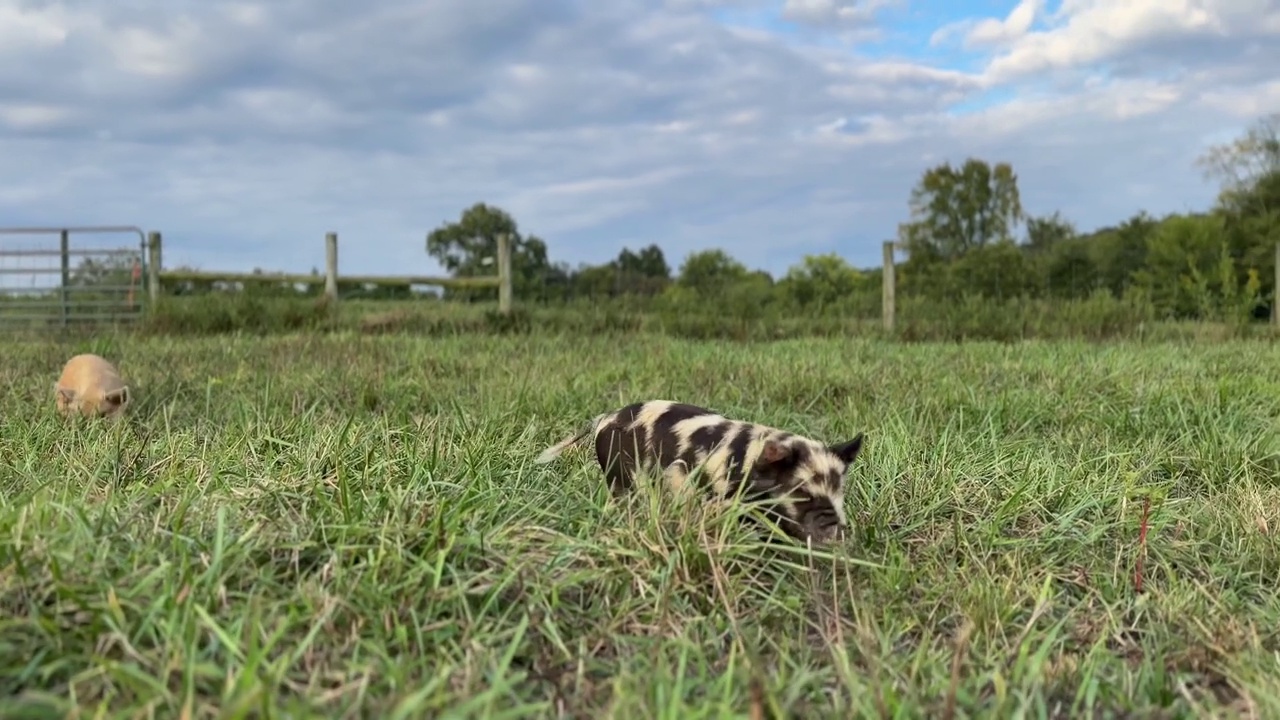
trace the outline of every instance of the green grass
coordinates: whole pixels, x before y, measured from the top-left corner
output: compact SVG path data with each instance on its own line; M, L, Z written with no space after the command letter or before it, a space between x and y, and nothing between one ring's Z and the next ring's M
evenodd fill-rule
M99 717L500 717L663 718L748 717L753 707L778 717L947 717L952 703L956 717L1193 717L1211 712L1280 717L1280 532L1279 349L1259 341L1200 344L902 344L815 339L743 346L649 337L548 338L531 335L417 338L340 333L321 336L101 339L94 342L9 342L3 349L0 445L0 698L4 717L59 717L76 707ZM590 452L571 451L553 466L532 466L532 457L594 414L631 400L677 398L831 440L868 433L847 490L852 539L831 554L762 544L721 511L675 507L659 493L640 492L632 503L611 503ZM64 423L54 414L51 385L67 356L84 349L115 359L137 391L131 424ZM1144 593L1134 590L1135 561L1145 554ZM1151 506L1146 546L1137 541L1146 498Z

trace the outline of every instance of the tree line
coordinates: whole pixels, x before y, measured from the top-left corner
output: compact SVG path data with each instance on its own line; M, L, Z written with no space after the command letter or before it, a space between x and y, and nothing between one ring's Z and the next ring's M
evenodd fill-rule
M1153 217L1144 210L1114 225L1083 232L1057 211L1034 217L1023 211L1016 172L1008 163L969 158L957 166L946 163L925 170L909 197L909 218L898 227L896 244L905 259L895 264L898 296L931 304L962 298L990 303L1037 300L1061 303L1101 297L1147 306L1155 317L1174 319L1238 319L1267 317L1274 292L1275 248L1280 239L1280 113L1255 121L1239 138L1209 149L1196 164L1221 187L1215 203L1204 211ZM610 301L628 306L732 308L745 316L763 316L773 311L822 315L873 316L881 310L881 268L858 269L835 253L806 256L777 279L763 270L751 270L718 247L691 253L674 269L658 244L622 249L616 258L599 265L552 262L544 239L521 233L514 218L500 208L480 202L463 211L459 220L439 225L427 238L426 251L454 276L492 274L498 234L512 237L513 294L520 303L551 304ZM446 296L462 300L488 299L495 290L450 290Z

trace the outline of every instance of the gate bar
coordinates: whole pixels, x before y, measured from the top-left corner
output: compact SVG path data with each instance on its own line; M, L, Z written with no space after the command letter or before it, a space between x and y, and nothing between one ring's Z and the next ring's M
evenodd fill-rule
M119 248L105 248L101 249L70 249L66 255L73 256L124 256L137 254L138 251ZM3 250L4 257L57 257L61 255L60 251L50 250Z
M137 226L127 225L125 226L78 226L56 227L0 227L0 234L46 234L66 232L132 232L138 234L141 243L145 244L145 232Z

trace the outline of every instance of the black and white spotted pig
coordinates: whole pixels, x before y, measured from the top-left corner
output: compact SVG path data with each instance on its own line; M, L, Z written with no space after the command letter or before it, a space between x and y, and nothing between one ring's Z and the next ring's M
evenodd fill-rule
M534 462L540 464L550 463L564 451L592 434L598 461L615 497L632 489L637 471L658 469L672 490L679 490L693 469L701 467L704 488L720 498L731 498L740 492L747 502L772 501L766 511L790 537L822 544L843 537L847 527L843 506L845 475L862 448L863 433L839 445L828 445L793 433L758 424L732 420L705 408L666 400L650 400L596 416L577 433L544 450Z

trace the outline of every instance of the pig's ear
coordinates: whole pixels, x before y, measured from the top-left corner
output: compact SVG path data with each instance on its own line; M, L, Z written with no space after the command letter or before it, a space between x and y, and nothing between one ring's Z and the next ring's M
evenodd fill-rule
M788 444L782 443L775 440L769 440L763 446L760 453L758 463L762 465L771 466L781 466L795 461L795 453L793 448Z
M128 385L104 394L104 399L113 405L118 406L123 405L128 403L130 399L130 391Z
M862 433L858 433L853 439L845 443L828 447L829 449L847 465L852 463L859 454L862 447L864 436Z
M57 395L57 399L62 403L69 404L75 401L76 397L75 391L71 389L60 387L55 384L54 388Z

